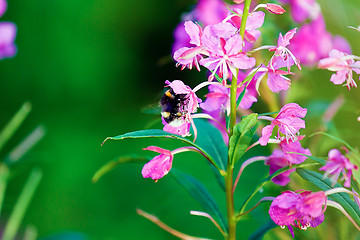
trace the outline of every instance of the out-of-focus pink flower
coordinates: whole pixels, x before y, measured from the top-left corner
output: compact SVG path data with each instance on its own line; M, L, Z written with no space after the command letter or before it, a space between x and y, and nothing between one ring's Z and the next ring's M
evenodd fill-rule
M5 13L7 9L7 1L5 0L0 0L0 17L3 16L4 12Z
M250 13L247 19L245 30L244 39L249 42L252 43L256 41L261 34L261 32L257 29L261 27L263 25L264 21L265 13L261 11L257 11ZM235 13L227 17L232 24L238 29L240 29L241 25L241 20L243 12L242 8L234 8L233 10Z
M214 25L221 22L227 16L229 11L226 4L221 0L199 0L193 11L183 15L183 20L175 29L173 34L174 38L174 42L172 48L172 53L173 53L183 47L194 47L189 43L190 39L184 28L184 22L189 21L198 22L201 26L205 27L209 25ZM228 6L229 7L233 7L238 5Z
M226 6L223 1L219 0L199 0L192 13L196 21L200 22L203 26L212 25L216 24L220 22L227 16L228 12L228 10Z
M16 46L15 46L14 42L16 35L17 29L15 24L11 22L0 22L0 59L13 57L16 54L17 50Z
M282 3L286 3L290 4L291 11L291 15L293 18L295 22L300 23L308 19L313 19L317 17L321 12L321 11L320 7L316 1L317 0L281 0Z
M274 173L278 170L289 165L289 161L287 159L285 155L281 150L277 149L275 149L272 154L268 157L267 157L265 161L265 165L269 165L270 166L269 173L270 175ZM280 174L273 178L271 179L274 183L279 185L284 186L288 184L290 180L289 176L293 171L294 173L295 169L291 169L289 170L284 172Z
M187 33L190 39L189 43L193 45L195 47L183 47L175 51L173 57L176 62L177 60L177 66L182 65L182 70L186 67L190 68L191 70L194 65L198 71L200 71L199 60L203 57L200 55L205 53L201 43L202 31L202 27L201 29L200 25L196 24L191 21L188 21L184 23L186 33Z
M339 51L334 49L329 52L329 58L321 59L318 64L318 68L331 70L337 72L331 75L330 81L337 85L345 82L345 87L346 85L350 91L350 87L357 87L356 83L353 78L352 70L359 74L360 74L360 61L354 61L355 56L349 55L345 53Z
M302 64L308 66L312 66L316 64L320 59L327 57L330 50L334 48L345 52L350 54L351 50L349 45L346 40L339 36L334 37L328 32L326 30L325 22L323 16L320 14L316 19L312 20L309 24L305 24L301 26L297 33L293 38L289 47L295 56L300 60Z
M207 26L204 30L202 41L204 47L209 53L209 57L200 60L200 64L214 72L209 76L209 81L213 80L215 73L218 73L220 77L224 79L228 79L231 75L231 74L236 75L236 69L249 69L255 65L255 59L247 56L245 52L241 52L243 45L243 41L240 35L236 34L236 29L232 27L232 25L228 23L222 23L210 26Z
M351 185L352 170L358 170L358 167L350 162L348 158L347 158L343 155L341 153L338 149L333 149L329 151L328 155L328 159L326 165L325 165L318 170L326 171L325 172L324 176L329 177L333 184L334 186L336 182L337 182L340 175L340 173L342 173L342 177L340 181L345 180L344 185L346 187L350 187Z
M144 150L148 150L160 153L160 155L155 156L152 160L145 164L142 170L142 174L144 178L150 178L156 181L166 175L170 170L172 166L173 156L172 152L171 151L154 146L149 146L149 147L142 149Z
M262 135L259 140L260 145L264 146L267 144L270 137L275 126L277 125L279 126L278 137L280 140L280 132L286 135L286 140L291 139L296 142L296 136L301 128L305 128L305 121L300 118L306 117L307 109L301 107L295 103L289 103L282 107L277 117L271 121L271 125L265 126L262 130Z
M181 80L175 80L172 82L165 80L165 86L170 88L167 93L163 97L160 102L162 106L162 118L164 126L163 130L171 133L176 134L183 136L188 136L189 134L191 119L191 114L196 112L198 107L201 100L197 97L195 93L189 86L185 85Z
M305 149L301 146L300 142L304 137L305 136L300 136L299 135L298 140L294 141L293 139L286 140L286 139L281 140L279 145L283 152L286 159L288 160L289 164L299 164L303 162L307 159L307 157L299 154L309 155L308 156L312 155L309 149ZM295 153L300 153L298 154L293 154Z
M326 201L327 199L324 192L312 193L308 191L303 191L298 193L290 191L286 191L274 199L271 205L269 210L269 214L272 220L278 225L283 227L287 226L289 230L294 238L294 234L293 227L296 227L305 230L309 227L315 227L322 223L324 219L324 212L323 205L326 205Z

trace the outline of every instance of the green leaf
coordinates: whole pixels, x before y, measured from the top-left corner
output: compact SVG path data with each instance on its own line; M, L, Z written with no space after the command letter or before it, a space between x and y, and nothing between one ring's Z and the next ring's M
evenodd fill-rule
M329 178L324 178L322 174L310 170L304 169L297 169L296 172L304 179L312 183L324 191L330 190L330 189L342 187L341 185L337 183L334 187L332 187L332 183ZM341 205L357 224L358 225L360 225L360 213L359 206L352 200L351 199L348 194L344 193L334 193L336 194L331 194L329 197Z
M227 232L227 223L217 204L213 198L207 190L203 184L193 177L180 171L176 169L172 168L170 172L172 176L174 176L177 182L185 188L188 192L203 208L209 215L211 215L223 230L225 232Z
M258 115L254 113L247 116L242 119L241 122L234 126L233 134L230 139L229 142L229 153L230 163L233 165L243 156L246 150L249 146L252 139L254 135L254 131L252 131L252 127L254 127L257 122L257 117Z
M135 156L122 156L112 161L111 161L104 165L98 170L97 171L92 178L92 182L95 183L104 175L113 170L117 165L127 163L145 163L151 160L151 159L145 157Z
M227 161L227 153L228 149L219 130L211 124L207 120L201 119L194 119L195 125L198 132L198 136L195 143L207 152L214 160L218 166L222 169L226 169ZM211 170L214 172L216 179L223 190L225 190L225 185L224 178L216 168L212 165L210 165Z
M127 139L148 138L170 138L174 139L179 140L198 149L220 172L224 172L225 169L220 168L213 158L212 156L199 146L190 140L186 138L157 129L149 129L147 130L142 130L131 132L113 137L108 137L104 140L103 144L108 140L120 140Z
M267 223L263 225L257 230L249 237L249 240L259 240L263 239L264 235L270 230L277 226L274 222L270 219Z
M197 138L195 142L198 146L205 150L213 159L218 166L222 169L226 169L227 161L227 155L228 149L219 130L207 121L208 120L201 119L193 119L198 132Z
M17 233L18 229L30 202L40 181L42 177L42 173L40 169L36 168L32 170L32 171L19 197L18 198L14 208L6 225L2 238L2 240L13 240Z
M22 123L31 110L31 103L26 101L18 111L8 123L0 133L0 151L6 143L19 127Z

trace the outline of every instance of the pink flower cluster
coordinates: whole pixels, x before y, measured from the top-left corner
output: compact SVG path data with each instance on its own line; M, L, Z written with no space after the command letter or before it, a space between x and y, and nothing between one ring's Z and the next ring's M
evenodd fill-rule
M15 24L11 22L0 22L0 59L8 58L13 57L16 53L17 50L15 45L14 42L16 35L17 29ZM7 8L7 4L6 0L0 0L0 17L6 12Z
M327 196L326 198L325 192L297 191L298 192L286 191L274 199L271 205L269 210L269 214L272 220L278 225L283 227L287 227L294 238L294 232L293 227L296 227L300 229L305 230L309 227L315 227L321 224L324 220L324 212L326 208Z
M328 159L326 165L325 165L318 170L326 171L325 172L324 176L326 177L330 176L329 177L333 184L334 186L340 176L341 173L343 175L342 176L341 180L345 180L344 185L344 186L349 188L351 185L352 171L354 170L358 170L358 167L350 162L348 158L347 158L343 155L341 153L338 149L333 149L329 151L328 155Z
M243 41L241 37L237 32L239 28L228 22L223 22L213 25L209 25L204 28L204 31L199 25L187 20L185 23L185 30L190 38L190 43L194 45L193 47L183 47L174 52L174 59L176 60L178 65L182 65L182 68L188 67L190 70L194 65L200 71L199 64L207 68L213 72L209 77L209 81L212 81L216 72L223 79L229 79L231 75L236 75L236 69L249 69L255 65L255 59L247 56L247 53L242 52L243 46Z

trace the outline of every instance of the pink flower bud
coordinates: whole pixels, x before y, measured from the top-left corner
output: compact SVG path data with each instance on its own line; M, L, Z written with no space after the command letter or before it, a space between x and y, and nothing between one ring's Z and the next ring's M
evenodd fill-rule
M267 3L265 8L270 12L276 14L282 14L286 12L280 5L269 3Z

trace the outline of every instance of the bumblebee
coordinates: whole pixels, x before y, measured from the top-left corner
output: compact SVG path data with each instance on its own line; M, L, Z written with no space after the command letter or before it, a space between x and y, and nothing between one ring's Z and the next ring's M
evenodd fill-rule
M172 89L170 89L165 92L160 101L161 109L161 114L164 119L167 123L170 123L180 118L186 114L186 112L183 108L185 104L186 98L186 94L175 94Z

